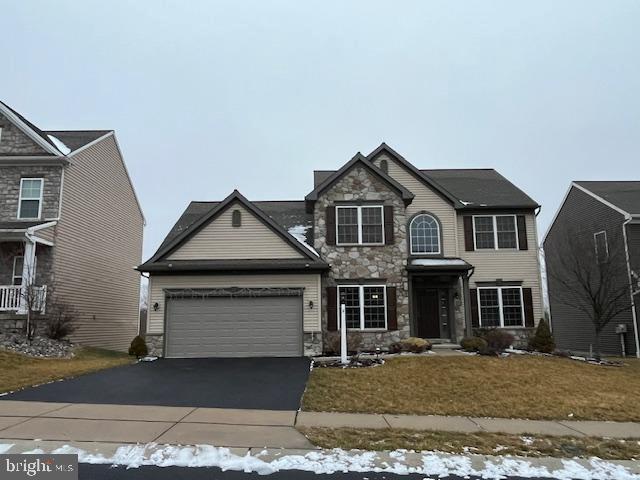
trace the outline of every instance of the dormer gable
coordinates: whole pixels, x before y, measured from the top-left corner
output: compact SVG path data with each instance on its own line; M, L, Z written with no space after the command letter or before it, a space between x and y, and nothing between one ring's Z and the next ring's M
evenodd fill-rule
M56 147L55 139L52 139L21 115L4 103L0 101L0 156L48 156L55 157L62 156L67 153L61 152L62 145Z

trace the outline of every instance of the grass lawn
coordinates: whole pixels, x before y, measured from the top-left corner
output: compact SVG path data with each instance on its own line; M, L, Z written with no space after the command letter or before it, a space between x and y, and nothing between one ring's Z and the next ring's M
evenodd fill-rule
M301 430L313 444L325 448L359 449L366 450L388 450L403 449L421 451L436 451L461 454L470 453L489 455L517 455L533 457L545 456L566 458L581 457L586 458L595 456L604 459L616 460L640 458L640 442L633 440L606 439L586 437L526 436L492 433L462 433L421 431L398 429L349 429L307 428Z
M82 347L77 351L75 357L70 359L49 359L35 358L7 351L0 351L0 392L6 392L33 385L55 380L79 375L103 369L133 363L133 358L124 353L86 347Z
M311 374L303 400L303 410L373 413L425 414L542 419L578 419L628 421L640 421L640 361L629 359L624 367L606 367L586 364L562 358L523 356L497 358L473 356L465 357L410 357L390 359L380 367L355 369L315 368Z

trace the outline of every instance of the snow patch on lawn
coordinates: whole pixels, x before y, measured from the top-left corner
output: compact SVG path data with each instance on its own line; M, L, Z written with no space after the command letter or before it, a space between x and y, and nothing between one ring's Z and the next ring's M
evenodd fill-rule
M119 447L111 457L66 445L53 450L51 454L77 454L79 463L110 464L134 468L147 465L189 467L217 467L226 470L249 472L265 475L284 470L299 470L325 474L340 472L384 472L404 475L414 473L432 477L456 475L462 477L475 476L487 479L501 479L512 476L527 477L544 477L565 480L573 479L582 480L640 480L640 475L636 475L620 465L594 458L580 462L573 460L561 460L562 467L555 469L537 465L524 459L509 457L495 457L484 461L479 457L440 454L433 452L422 452L421 462L408 465L402 463L407 451L399 450L388 454L395 461L391 464L380 461L377 452L333 450L312 451L302 455L284 455L273 459L266 450L253 456L249 454L242 456L233 454L229 449L207 445L185 446L162 446L152 443L144 445L128 445ZM9 450L13 446L0 444L0 452ZM27 453L41 453L40 448Z

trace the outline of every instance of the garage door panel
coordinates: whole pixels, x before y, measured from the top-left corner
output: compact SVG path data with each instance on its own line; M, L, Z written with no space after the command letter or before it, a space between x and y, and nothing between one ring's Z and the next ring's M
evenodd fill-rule
M167 357L203 357L210 356L233 357L262 356L302 356L302 297L222 297L170 299L167 304Z

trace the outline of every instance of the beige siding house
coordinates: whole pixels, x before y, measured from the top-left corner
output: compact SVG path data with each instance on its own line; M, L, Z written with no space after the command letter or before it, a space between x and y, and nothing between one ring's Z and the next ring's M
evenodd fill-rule
M293 356L318 354L328 349L337 334L340 306L345 305L347 329L360 332L362 350L385 349L400 339L413 335L452 345L480 329L500 328L513 332L518 344L525 343L543 313L536 220L539 205L495 170L420 170L384 143L367 156L358 154L336 171L314 171L314 188L303 201L251 202L235 191L222 202L191 202L153 257L137 268L150 275L150 307L147 338L155 353L171 357L226 356Z
M72 336L73 340L84 344L125 351L138 331L140 275L135 270L141 259L144 218L113 131L42 131L4 104L0 103L0 127L4 132L0 139L0 193L3 197L0 227L0 326L5 329L20 329L26 308L19 300L21 288L34 283L42 292L41 316L46 319L47 305L65 303L74 309L76 329Z

